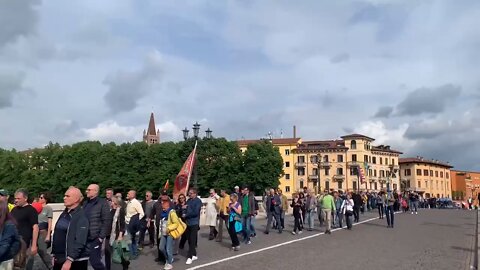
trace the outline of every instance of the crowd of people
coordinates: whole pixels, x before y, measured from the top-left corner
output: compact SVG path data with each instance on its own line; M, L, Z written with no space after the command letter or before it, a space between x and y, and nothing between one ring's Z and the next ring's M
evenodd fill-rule
M205 224L209 229L209 240L224 241L225 228L228 233L233 251L239 251L241 244L250 245L257 234L255 223L261 207L267 213L264 234L269 234L272 229L282 233L285 229L286 214L292 209L294 226L290 233L296 235L306 230L310 231L316 228L315 223L317 219L321 228L325 227L325 234L331 234L332 228L343 228L345 222L346 229L351 230L353 223L360 221L360 215L366 211L378 210L380 220L386 217L388 227L394 228L394 212L402 210L417 214L421 196L413 192L404 194L384 190L380 192L347 192L327 190L317 195L307 188L293 194L290 200L278 189L268 189L261 201L257 201L253 192L247 187L240 188L236 186L230 194L225 189L218 193L212 188L203 203L194 187L185 194L180 194L174 200L166 191L162 191L158 199L154 201L152 191L145 192L145 198L139 201L135 190L129 190L124 202L121 192L114 195L114 189L106 188L104 198L100 197L100 186L91 183L85 191L86 199L78 188L70 186L64 195L64 210L53 227L53 210L48 204L50 200L48 193L43 193L31 201L27 191L20 189L15 192L14 205L5 190L0 190L0 269L13 269L14 266L28 270L33 269L33 258L37 253L47 269L63 270L74 269L88 269L89 264L94 270L129 269L130 260L136 260L141 250L156 247L158 251L156 262L164 262L164 269L173 269L174 256L188 244L186 264L190 265L197 260L198 232L200 228L201 209L205 201ZM145 243L145 236L148 231L149 241Z

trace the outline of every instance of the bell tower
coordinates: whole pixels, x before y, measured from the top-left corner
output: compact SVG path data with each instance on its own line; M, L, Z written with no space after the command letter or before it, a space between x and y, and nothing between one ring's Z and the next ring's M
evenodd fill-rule
M144 129L143 134L143 141L149 145L155 144L159 144L160 142L160 131L158 130L156 131L154 116L154 115L153 111L150 116L150 118L148 128L146 132Z

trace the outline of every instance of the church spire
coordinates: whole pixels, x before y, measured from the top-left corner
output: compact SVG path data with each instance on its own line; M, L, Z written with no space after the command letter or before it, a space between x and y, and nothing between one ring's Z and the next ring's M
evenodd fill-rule
M152 111L150 118L148 129L147 135L157 135L155 125L154 114Z

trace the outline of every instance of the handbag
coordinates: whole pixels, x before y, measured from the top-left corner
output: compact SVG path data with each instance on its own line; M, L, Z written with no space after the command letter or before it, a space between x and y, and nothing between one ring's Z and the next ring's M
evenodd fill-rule
M113 253L112 256L112 262L117 264L121 264L123 258L123 261L128 261L130 260L129 249L128 244L126 240L122 240L120 241L115 241L112 246Z
M181 219L182 218L177 217L178 223L178 225L176 229L170 231L169 234L172 238L177 239L181 237L185 231L187 226ZM175 210L171 210L169 214L169 220L171 220L172 211L176 211Z

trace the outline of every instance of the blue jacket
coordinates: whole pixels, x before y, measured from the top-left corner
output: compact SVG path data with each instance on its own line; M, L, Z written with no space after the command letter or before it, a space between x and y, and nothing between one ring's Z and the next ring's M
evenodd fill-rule
M186 224L190 226L193 225L199 225L200 214L201 208L203 204L201 200L197 197L194 199L190 199L186 202L187 206L185 220L186 220Z
M18 232L16 228L15 224L11 223L12 222L8 222L4 224L4 227L2 232L0 232L0 262L1 262L13 259L14 255L12 251L11 251L16 240L18 235Z

